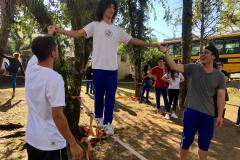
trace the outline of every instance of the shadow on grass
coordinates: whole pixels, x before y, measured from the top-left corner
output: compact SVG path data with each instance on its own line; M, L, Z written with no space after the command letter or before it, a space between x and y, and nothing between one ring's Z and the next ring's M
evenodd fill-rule
M131 108L132 107L122 104L124 103L118 102L120 101L115 101L115 105L114 112L119 112L121 110L128 112L129 114L133 116L137 116L136 112L135 112L129 108ZM90 94L88 94L89 97L94 100L94 95Z
M124 110L122 111L129 112L127 113L133 116L137 116L137 113L129 108L131 108L132 107L122 104L124 103L118 102L120 101L115 101L115 110L113 111L118 112L120 111L118 110Z
M5 103L0 105L0 112L7 112L7 111L20 103L21 103L22 100L18 100L18 101L12 104L12 98L10 98L10 99L5 102Z
M122 95L127 96L135 96L135 94L124 90L119 88L118 87L116 94L122 96Z
M19 124L16 124L10 123L8 124L1 124L0 126L0 130L4 130L9 131L21 128L23 128L23 125Z
M18 131L12 134L0 137L1 138L13 138L24 137L25 135L25 131Z

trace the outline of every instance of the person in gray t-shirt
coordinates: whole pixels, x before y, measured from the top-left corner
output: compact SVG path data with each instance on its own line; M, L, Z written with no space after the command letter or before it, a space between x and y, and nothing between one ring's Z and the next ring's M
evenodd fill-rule
M215 115L213 98L215 94L217 89L225 89L225 85L224 76L222 73L217 70L214 69L212 72L208 73L204 70L204 67L200 64L185 64L184 67L184 74L189 77L188 91L187 94L184 105L186 108L190 108L214 117Z
M200 56L200 64L176 64L172 58L168 53L166 48L160 45L159 46L159 50L164 53L170 68L177 71L185 74L185 76L189 77L188 92L184 103L185 107L183 122L183 132L181 144L180 155L180 160L186 160L187 156L188 150L194 140L194 137L197 131L198 132L199 160L206 160L209 146L210 145L214 130L215 114L213 97L217 92L217 103L218 115L216 119L216 127L221 127L223 122L222 116L225 105L225 90L226 86L223 73L213 67L214 61L218 58L219 54L217 49L212 45L206 47Z

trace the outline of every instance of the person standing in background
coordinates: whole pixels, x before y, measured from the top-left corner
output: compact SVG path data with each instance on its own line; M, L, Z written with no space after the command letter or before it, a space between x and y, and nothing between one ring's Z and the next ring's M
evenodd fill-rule
M164 76L167 71L166 66L165 68L163 57L158 60L158 66L156 66L149 71L149 75L155 79L154 86L155 89L156 103L157 110L161 113L163 112L160 107L160 98L161 94L162 94L164 102L165 110L167 109L168 105L167 87L166 81L162 80L163 74Z
M171 70L163 76L162 79L168 83L168 92L169 104L166 110L166 114L165 117L166 119L170 119L170 114L171 116L171 117L177 119L178 117L176 113L176 109L178 104L178 100L180 88L180 83L184 81L184 76L180 73L173 70ZM173 102L173 107L171 115L170 113L170 109Z

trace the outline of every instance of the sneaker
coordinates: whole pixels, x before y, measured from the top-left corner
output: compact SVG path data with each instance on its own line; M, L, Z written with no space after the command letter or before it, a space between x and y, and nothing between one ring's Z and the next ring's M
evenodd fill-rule
M96 118L96 122L98 127L102 128L103 126L103 118Z
M170 116L168 112L167 114L166 112L165 119L170 120Z
M235 124L235 126L240 127L240 124Z
M172 118L178 119L178 117L174 111L171 115Z
M109 122L106 126L105 124L103 128L105 130L103 131L107 134L105 135L114 135L114 131L111 124Z

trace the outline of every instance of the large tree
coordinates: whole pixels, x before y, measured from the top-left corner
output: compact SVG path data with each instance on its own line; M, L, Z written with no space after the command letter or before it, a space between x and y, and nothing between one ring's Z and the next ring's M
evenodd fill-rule
M74 41L74 57L75 55L74 62L74 73L71 74L71 76L68 87L68 92L66 97L67 99L67 105L65 109L65 113L68 119L68 121L71 125L71 128L74 133L78 133L78 127L80 115L80 102L78 99L74 99L71 97L76 96L80 96L80 94L84 72L82 71L84 70L86 65L89 58L90 53L92 49L92 44L91 40L87 40L82 38L80 39L75 38ZM67 9L70 20L71 25L74 30L80 29L88 23L94 19L96 4L97 0L91 0L87 1L83 0L62 0L62 2L66 4Z
M14 20L14 16L16 9L17 0L0 0L0 7L1 13L0 18L1 18L0 22L1 26L0 31L0 55L1 55L4 54L8 41L10 31L12 24L13 26ZM0 66L2 65L2 61L3 61L2 57L0 56Z
M232 32L236 31L240 31L240 1L238 0L224 0L224 3L223 8L221 12L220 23L218 32L219 30L220 34L221 32L225 32L229 31Z
M193 17L192 6L193 3L192 0L183 0L183 5L182 22L182 63L185 64L190 63L191 61L192 42L192 21ZM180 102L180 106L183 107L183 104L186 96L187 90L187 81L183 82L181 90L180 96L181 94Z

